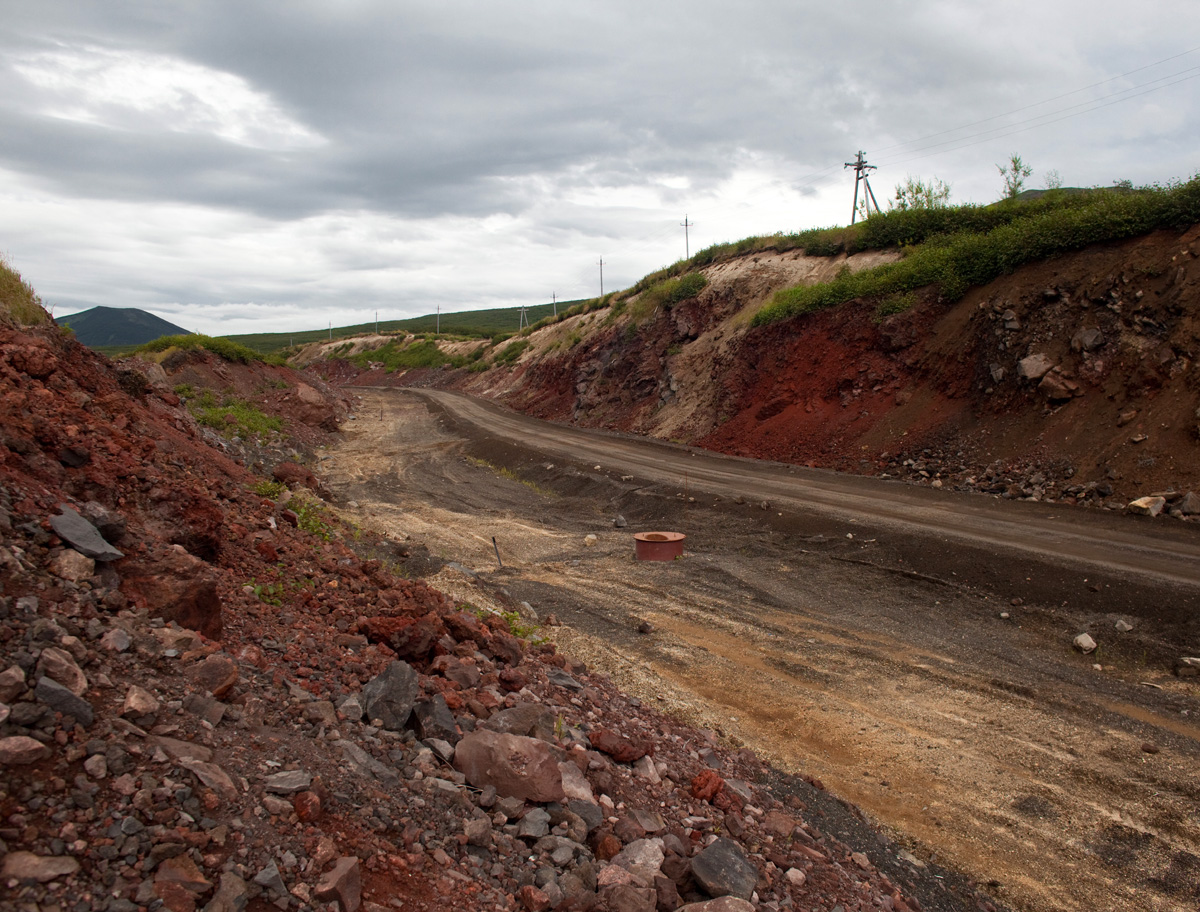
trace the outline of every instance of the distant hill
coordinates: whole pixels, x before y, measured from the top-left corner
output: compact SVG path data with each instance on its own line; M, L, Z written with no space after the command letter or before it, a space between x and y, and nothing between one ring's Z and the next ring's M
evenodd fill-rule
M375 322L317 330L303 330L291 332L232 335L227 338L262 354L270 354L295 346L320 341L354 337L378 331L382 333L408 332L413 333L439 333L445 336L462 336L478 338L515 334L521 327L521 309L516 307L424 315L406 319ZM527 306L525 315L526 325L530 325L545 317L569 308L579 301L560 301L553 303Z
M56 318L56 324L70 327L78 341L91 348L118 346L138 346L167 335L188 334L189 331L145 311L134 308L117 308L97 306L85 311Z

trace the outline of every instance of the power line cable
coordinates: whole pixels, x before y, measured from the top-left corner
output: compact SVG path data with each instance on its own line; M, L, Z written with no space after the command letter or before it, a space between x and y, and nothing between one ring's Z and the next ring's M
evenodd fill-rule
M1200 51L1200 46L1126 72L1068 92L977 121L908 141L895 144L874 151L880 154L902 146L909 145L976 126L1060 100L1137 73Z

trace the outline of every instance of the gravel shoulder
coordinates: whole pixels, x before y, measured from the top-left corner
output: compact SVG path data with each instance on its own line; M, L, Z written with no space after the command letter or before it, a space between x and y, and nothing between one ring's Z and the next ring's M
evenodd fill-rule
M913 489L874 480L697 455L683 448L536 424L453 394L363 390L357 419L322 463L322 476L346 517L429 548L431 568L448 561L435 583L453 595L456 573L475 599L482 581L561 621L547 630L566 652L610 673L626 691L770 759L781 771L817 780L896 836L889 861L912 878L939 861L1017 909L1192 909L1200 895L1200 832L1193 813L1200 796L1200 701L1195 685L1170 673L1172 661L1197 645L1200 540L1191 526ZM635 562L630 532L663 527L688 533L686 557L669 564ZM1083 657L1071 649L1071 637L1085 629L1101 643L1098 655Z

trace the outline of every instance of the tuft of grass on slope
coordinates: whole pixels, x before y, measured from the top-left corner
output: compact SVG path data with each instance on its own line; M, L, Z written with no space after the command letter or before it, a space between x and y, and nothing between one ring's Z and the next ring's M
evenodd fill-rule
M18 326L32 326L46 324L50 319L40 299L33 289L12 266L4 255L0 253L0 319Z

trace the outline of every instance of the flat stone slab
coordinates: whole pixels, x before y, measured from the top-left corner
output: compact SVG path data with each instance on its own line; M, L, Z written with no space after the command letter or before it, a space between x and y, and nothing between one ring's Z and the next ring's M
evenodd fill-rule
M124 557L124 553L109 544L92 524L74 509L65 504L60 504L60 514L50 518L49 522L55 533L77 551L89 558L101 561L112 561Z

